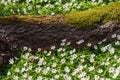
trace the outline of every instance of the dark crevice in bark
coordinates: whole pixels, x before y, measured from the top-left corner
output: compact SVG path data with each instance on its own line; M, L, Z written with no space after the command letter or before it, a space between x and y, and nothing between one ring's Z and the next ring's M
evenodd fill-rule
M62 39L67 39L67 40L72 42L72 46L73 46L77 48L81 48L86 45L88 44L86 43L92 43L92 45L95 45L100 41L104 39L110 39L112 34L120 34L120 22L111 22L111 21L105 24L100 26L100 27L93 29L86 30L84 29L75 29L72 25L62 24L53 25L43 24L31 24L26 22L23 24L19 25L19 23L9 25L0 26L0 54L8 54L6 55L10 57L12 56L8 55L13 53L12 57L13 56L23 47L26 46L32 48L33 52L37 50L39 48L45 49L49 50L52 45L56 45L58 48ZM85 43L84 43L79 46L75 42L81 39L84 39L85 41ZM0 58L1 62L3 60L1 56ZM1 65L2 63L2 62L0 63Z

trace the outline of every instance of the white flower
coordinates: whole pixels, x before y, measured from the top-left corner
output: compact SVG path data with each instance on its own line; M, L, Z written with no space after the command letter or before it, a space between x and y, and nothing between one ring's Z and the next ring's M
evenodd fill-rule
M65 46L65 43L63 42L59 45L64 46Z
M79 69L77 68L72 72L72 76L75 76L79 71Z
M111 48L107 50L111 53L109 54L114 54L115 52L115 48Z
M69 73L70 71L69 67L65 66L67 67L64 68L65 72Z
M70 42L67 42L66 46L67 44L67 46L71 44L71 41L68 41Z
M85 55L82 55L79 57L84 58L85 58Z
M117 61L117 63L120 63L120 58L118 58Z
M100 78L100 80L106 80L104 78Z
M28 69L31 70L32 70L32 66L29 66Z
M18 76L14 76L13 79L14 80L18 80Z
M30 56L29 59L30 62L32 62L36 59L35 58L34 56Z
M84 78L79 79L82 80L86 80L86 78L82 77Z
M111 73L113 73L115 69L116 68L110 67L108 72Z
M52 69L51 71L52 73L56 73L58 71L56 69Z
M80 65L79 64L77 68L80 70L78 71L82 71L84 67L85 66Z
M69 4L67 3L63 5L63 9L65 10L69 10Z
M20 69L19 68L15 68L15 72L18 72L16 73L20 72Z
M113 67L117 65L116 62L114 65L113 63Z
M70 63L73 64L75 62L71 60Z
M81 72L77 77L80 79L81 78L85 76L86 76L86 72Z
M116 38L117 36L117 34L113 34L112 37L112 38Z
M28 59L28 58L30 54L31 53L26 53L22 56L26 59Z
M43 71L42 71L45 76L48 72L48 70L47 69L43 69Z
M91 64L92 63L95 61L94 58L91 57L90 60Z
M61 59L61 63L63 64L67 61L64 59L65 58Z
M56 47L55 46L51 46L51 50L54 50Z
M70 60L73 60L77 58L77 54L73 54L73 56L72 54Z
M91 58L94 58L95 56L95 54L91 54Z
M38 48L38 52L42 51L41 50L41 48Z
M117 39L120 40L120 35L117 35Z
M45 58L40 58L38 62L39 67L40 66L43 65L44 59Z
M119 73L119 71L116 72L116 70L113 74L112 78L115 79L118 77Z
M20 9L17 9L17 12L20 13Z
M77 54L73 54L73 56L76 60L77 57Z
M105 65L105 62L102 62L101 65Z
M90 43L88 43L87 46L89 47L93 44Z
M72 50L68 53L73 54L74 52Z
M102 69L97 69L99 70L96 72L101 73L104 71Z
M85 62L85 59L84 58L79 60L82 62Z
M43 65L46 65L46 61L45 62L44 60Z
M28 48L28 51L31 52L33 50L30 48Z
M65 53L63 53L62 52L61 57L63 57L67 54Z
M114 59L117 59L119 57L116 55L114 55Z
M109 61L110 59L110 57L108 57L106 61Z
M99 42L98 43L98 44L102 44L102 41L101 41Z
M94 70L94 66L90 66L92 67L88 67L89 71L93 71Z
M53 60L56 58L53 56L52 59Z
M46 70L49 71L50 69L50 67L46 67Z
M105 45L106 49L108 49L112 48L112 47L111 43L110 45L109 43L106 47Z
M108 39L103 39L102 42L104 42Z
M10 9L10 12L14 13L13 9Z
M24 51L28 50L28 47L24 46L23 49Z
M62 50L62 48L60 48L56 51L61 52Z
M12 74L11 73L9 70L7 73L8 76Z
M106 66L110 64L111 63L107 61L106 63L105 61L105 64Z
M28 76L27 72L26 74L25 72L23 75L23 78L27 78Z
M63 48L62 51L65 52L66 50L67 49Z
M28 63L27 62L23 65L26 66L27 66Z
M47 50L42 51L44 52L45 55L47 52Z
M53 78L52 78L49 80L57 80Z
M21 72L24 72L25 70L25 68L23 68L22 67Z
M94 49L98 49L99 48L95 45L94 44Z
M54 77L55 79L59 79L60 76L59 75L55 75Z
M28 10L32 10L32 6L29 5L28 8Z
M110 78L106 78L105 80L112 80Z
M23 8L24 15L25 14L27 14L27 12L26 8Z
M102 47L101 50L103 52L105 52L107 50L106 47Z
M86 80L90 80L90 76L86 76Z
M76 51L75 47L72 51L73 51L74 54Z
M116 68L113 72L113 74L112 78L116 79L119 75L120 71L120 67Z
M43 80L42 76L38 76L37 79L38 80Z
M96 75L94 77L95 80L99 80L100 78L100 76Z
M99 3L102 3L104 1L102 0L98 0Z
M63 39L62 42L66 42L67 40L68 39Z
M69 76L66 76L65 80L71 80L73 79Z
M36 74L37 73L40 73L41 69L41 67L39 67L35 69Z
M53 63L52 66L52 67L56 67L57 65L57 63Z
M120 42L118 41L114 43L116 44L114 45L120 45Z
M64 75L63 76L64 80L72 80L71 76L69 76L66 74Z
M19 58L15 57L14 56L15 60L19 60Z
M9 64L14 64L14 59L12 57L9 61Z
M33 80L32 77L33 76L28 76L28 80Z
M50 56L52 52L50 51L49 51L46 56Z
M47 2L49 0L44 0L44 2Z

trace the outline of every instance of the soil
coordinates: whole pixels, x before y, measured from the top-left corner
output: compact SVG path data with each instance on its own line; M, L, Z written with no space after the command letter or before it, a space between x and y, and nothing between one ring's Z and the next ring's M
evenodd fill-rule
M89 43L93 44L91 45L95 45L99 42L104 39L110 39L112 34L120 34L120 22L113 22L111 21L105 24L102 24L100 27L92 29L77 29L72 25L64 24L60 23L56 25L57 24L51 25L41 23L37 24L36 24L25 22L21 24L22 23L17 22L13 24L5 25L0 25L0 60L0 65L2 65L6 63L10 57L11 57L15 56L20 49L25 46L26 46L32 49L33 52L37 50L38 48L47 49L47 50L50 49L51 46L54 45L57 47L59 47L62 39L67 39L67 41L71 41L73 47L80 48L87 45ZM76 43L76 41L80 41L78 40L82 39L86 40L84 41L86 42L78 46Z

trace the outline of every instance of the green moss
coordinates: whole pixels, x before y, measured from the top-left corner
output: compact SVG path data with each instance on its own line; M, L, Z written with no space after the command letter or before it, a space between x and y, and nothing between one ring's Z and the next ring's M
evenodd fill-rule
M65 15L66 19L66 22L69 24L75 25L76 28L93 28L97 27L101 24L105 23L109 21L120 21L120 2L115 2L117 3L112 3L106 6L103 6L95 8L94 9L80 12L76 12L68 14Z
M41 16L26 16L28 15L24 16L26 15L22 16L17 15L13 16L5 16L7 17L3 16L5 17L0 17L0 25L4 25L17 24L28 24L26 23L31 24L36 24L41 23L51 25L57 24L58 26L61 22L61 24L65 24L64 21L65 23L64 19L64 15L61 15L60 14L53 16L49 15Z

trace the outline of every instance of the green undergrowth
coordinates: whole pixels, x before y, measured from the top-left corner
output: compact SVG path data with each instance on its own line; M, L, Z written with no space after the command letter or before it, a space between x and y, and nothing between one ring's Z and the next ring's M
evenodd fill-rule
M6 73L0 75L0 79L3 80L119 80L120 78L120 36L115 34L111 37L114 38L114 39L107 41L104 40L98 43L100 45L94 45L94 50L90 50L89 48L90 46L90 42L89 45L81 50L80 49L76 49L70 46L70 43L65 40L66 39L62 40L60 49L55 47L56 46L51 46L51 50L47 51L48 50L41 51L40 47L34 54L31 53L31 49L26 47L23 48L20 53L20 57L16 58L13 58L9 60L8 68L2 68L4 69ZM79 45L85 42L82 40L78 41L75 43Z
M64 14L77 11L82 11L97 7L97 6L106 5L109 3L118 1L120 0L0 0L0 16L4 16L17 15L42 15L46 14L49 15L60 14Z
M117 3L112 3L106 6L103 6L95 8L94 9L80 12L76 12L68 14L66 14L67 22L67 23L75 25L76 28L92 28L97 27L101 24L103 24L110 21L120 21L120 2L115 2Z

